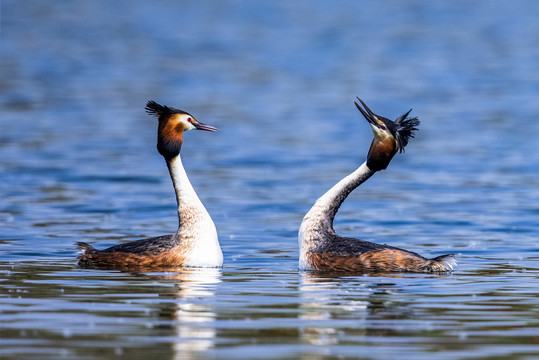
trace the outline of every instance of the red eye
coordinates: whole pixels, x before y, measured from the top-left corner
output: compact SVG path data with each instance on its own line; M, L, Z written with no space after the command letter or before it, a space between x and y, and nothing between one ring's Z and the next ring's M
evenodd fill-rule
M382 125L380 125L380 129L385 131L386 129L386 127Z
M192 120L189 116L189 118L187 118L187 120L190 124L192 121Z

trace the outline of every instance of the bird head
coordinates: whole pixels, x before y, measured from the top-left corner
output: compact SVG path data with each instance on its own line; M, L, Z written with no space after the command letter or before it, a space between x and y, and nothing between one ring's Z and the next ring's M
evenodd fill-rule
M358 109L369 123L373 132L374 136L367 158L367 165L371 170L376 171L386 169L396 152L403 152L405 147L408 143L410 138L413 138L419 124L417 117L407 118L411 110L400 116L394 122L386 118L375 114L369 108L361 99L357 98L363 107L363 108L356 102L354 102Z
M153 101L148 101L145 108L148 114L156 116L159 120L157 149L162 156L169 160L177 156L180 152L183 141L183 132L193 130L201 130L215 132L219 130L212 126L204 124L198 121L190 114L182 110L171 107L161 105Z

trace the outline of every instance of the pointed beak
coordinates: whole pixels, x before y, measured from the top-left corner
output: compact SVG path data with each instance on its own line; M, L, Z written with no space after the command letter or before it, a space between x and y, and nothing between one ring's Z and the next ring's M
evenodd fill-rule
M218 132L219 130L215 127L198 122L193 122L193 124L197 130L201 130L213 132Z
M362 104L365 109L362 108L358 103L354 101L354 103L358 109L369 123L372 127L373 126L379 127L378 123L376 119L376 116L362 100L358 97L357 98L361 104Z

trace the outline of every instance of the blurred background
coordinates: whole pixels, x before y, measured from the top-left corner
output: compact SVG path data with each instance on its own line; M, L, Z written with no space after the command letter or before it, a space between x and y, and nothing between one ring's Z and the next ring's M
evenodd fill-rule
M94 336L107 331L98 326L92 330L66 319L67 315L86 313L92 321L98 315L83 306L98 300L88 293L79 294L81 286L90 277L102 302L127 304L111 294L111 286L133 286L131 275L81 270L76 267L75 241L87 241L100 248L143 237L175 232L177 225L175 197L164 161L155 150L157 121L145 113L144 105L150 99L191 112L199 121L219 127L220 133L188 132L181 154L191 181L217 225L226 265L211 283L211 294L237 295L255 309L262 303L279 309L279 296L288 297L293 333L277 333L284 319L278 314L257 317L255 335L233 320L232 312L243 313L229 302L216 303L199 294L212 304L211 332L202 334L203 341L179 352L209 356L242 356L249 352L241 343L264 344L281 356L346 354L351 348L341 348L343 337L377 357L408 354L416 360L430 351L454 351L445 347L450 337L461 339L461 347L476 355L503 354L516 357L515 343L530 354L537 349L537 299L537 241L539 234L539 155L536 138L539 133L539 3L535 1L217 1L1 1L0 168L0 262L5 292L0 304L9 314L3 335L7 356L20 357L49 348L51 358L93 353L96 339L115 356L124 355L136 341L129 337L110 343ZM373 133L352 102L359 95L375 113L393 119L409 110L421 120L421 128L404 153L396 156L387 170L376 175L350 196L335 219L338 233L402 247L430 257L454 251L462 262L457 273L429 292L422 287L434 278L416 277L410 294L435 297L455 295L455 286L467 294L479 292L487 303L509 298L525 306L505 319L525 329L517 338L502 326L498 338L473 340L462 327L467 317L461 313L447 315L455 324L437 340L422 341L424 328L409 328L409 322L387 325L391 328L402 326L394 336L420 336L418 347L392 346L392 338L384 337L385 351L361 338L348 339L350 326L328 309L325 324L308 332L302 305L320 302L321 296L302 297L302 278L297 272L297 231L302 218L319 196L364 161ZM364 285L366 293L353 293L356 300L374 303L363 295L377 293L380 278L361 277L345 285L348 296ZM145 329L142 338L155 342L151 323L162 321L162 315L148 315L130 324ZM260 329L273 329L290 348L272 347ZM51 286L83 296L78 308L62 295L50 293ZM441 314L426 306L418 318L436 325ZM29 303L50 299L44 309L19 308L21 297ZM351 307L351 318L371 318L373 311ZM78 331L89 346L60 341ZM472 301L469 308L477 308L476 302L458 297L449 299L446 308ZM250 289L275 288L276 293L248 295L242 284ZM161 341L162 348L185 343L177 336ZM150 293L160 293L169 281L154 283ZM47 339L38 344L29 340L21 351L20 338ZM367 333L377 327L368 321L360 326ZM271 279L257 284L259 274L273 274ZM118 316L110 314L102 324L120 321ZM331 286L321 289L337 297L341 294ZM482 303L479 318L493 309ZM399 290L413 285L393 280ZM25 321L27 312L37 311L32 321ZM348 298L329 298L348 306ZM515 274L501 279L487 274ZM144 356L148 346L131 356ZM404 295L398 301L417 303ZM162 305L159 299L147 307Z

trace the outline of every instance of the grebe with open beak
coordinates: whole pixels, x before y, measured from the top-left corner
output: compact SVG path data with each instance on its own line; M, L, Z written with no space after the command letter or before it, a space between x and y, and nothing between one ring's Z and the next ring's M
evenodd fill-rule
M395 247L337 235L333 228L333 222L339 208L350 193L377 172L386 168L397 151L403 152L410 138L413 138L419 122L417 118L408 118L410 111L400 116L394 121L373 113L361 99L357 98L364 108L355 101L355 105L371 126L374 136L366 160L360 167L340 181L316 201L314 205L305 216L301 224L298 237L300 249L299 270L311 270L335 272L443 272L452 271L457 262L453 254L444 255L431 259L426 258L416 253Z

